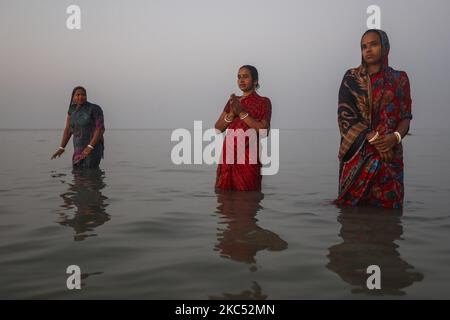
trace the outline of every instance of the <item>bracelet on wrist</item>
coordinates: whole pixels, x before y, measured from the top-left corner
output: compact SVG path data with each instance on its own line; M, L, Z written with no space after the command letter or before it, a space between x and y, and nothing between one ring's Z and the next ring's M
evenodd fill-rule
M379 135L378 131L377 131L374 136L375 137L373 137L367 141L370 143L376 140L377 138L378 140Z
M401 134L397 131L395 132L394 133L395 137L396 135L397 141L398 145L400 142L401 144L402 138Z
M86 146L91 149L95 149L93 148L95 147L89 144Z
M230 123L234 120L232 120L228 119L228 115L225 115L224 118L225 122Z
M241 121L242 120L243 120L250 115L247 113L244 114L246 115L240 116Z

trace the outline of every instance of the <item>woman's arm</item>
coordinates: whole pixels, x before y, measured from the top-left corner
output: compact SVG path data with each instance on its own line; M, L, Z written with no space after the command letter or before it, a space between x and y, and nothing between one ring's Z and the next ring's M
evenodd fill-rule
M70 127L70 116L68 115L66 119L66 123L61 142L61 145L59 145L63 148L65 148L70 139L72 135L72 133Z
M219 117L215 124L215 129L221 132L225 131L226 129L233 120L234 120L235 116L233 112L228 113L224 111L223 111ZM228 121L224 120L227 119Z
M248 127L257 130L265 129L269 129L269 121L266 119L270 119L271 109L271 105L270 101L268 101L266 106L267 110L265 114L265 117L260 120L256 119L252 117L246 112L243 109L237 97L233 96L232 98L233 102L232 104L232 108L235 114L239 115L240 119L246 123Z
M241 112L239 115L243 122L244 121L250 129L251 128L252 128L256 130L265 129L269 129L269 124L267 120L265 119L259 120L255 119L249 115L245 112Z
M394 148L397 143L399 143L397 137L394 133L390 133L390 134L385 135L376 140L372 143L379 151L385 153L389 151ZM401 137L403 138L408 132L409 131L410 119L404 119L399 122L399 123L396 129L396 132L400 133Z
M103 134L105 130L104 128L96 128L94 132L93 136L89 144L90 145L94 147L95 147L98 142L103 135Z
M72 133L70 129L70 115L68 115L66 119L66 123L65 127L61 141L60 148L52 155L51 159L55 159L56 157L60 157L65 150L64 149L69 141L72 135Z
M401 90L403 97L400 103L400 115L401 119L394 131L399 133L402 139L406 136L409 131L410 126L410 122L412 118L411 109L412 100L411 100L409 79L406 72L402 72L400 77L399 84L399 89ZM399 141L397 135L393 133L381 137L372 144L381 152L387 152L392 150Z
M92 151L95 147L101 137L102 137L105 130L103 127L99 127L95 129L95 130L92 138L88 145L89 146L86 146L82 153L80 157L80 160L82 160L86 158Z
M411 119L407 119L409 118L401 120L397 127L396 131L399 132L402 138L406 136L409 131L410 125L410 123Z
M235 114L233 109L231 106L231 99L229 99L226 104L223 110L215 124L215 129L219 131L221 133L226 130L226 129L229 125L234 119L236 115Z

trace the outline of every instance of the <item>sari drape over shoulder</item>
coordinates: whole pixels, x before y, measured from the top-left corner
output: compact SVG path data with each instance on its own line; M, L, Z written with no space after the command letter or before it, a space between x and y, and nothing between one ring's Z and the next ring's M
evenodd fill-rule
M257 147L256 152L257 159L253 159L251 150L251 144L250 139L245 139L244 163L238 162L238 137L231 132L237 133L240 128L244 133L250 129L246 123L237 116L228 127L226 133L222 151L222 163L218 165L215 187L224 190L239 190L243 191L260 190L262 178L261 173L261 165L259 157L258 141L255 141ZM260 121L264 119L270 124L272 108L270 99L260 96L255 91L253 93L241 99L240 103L245 111L253 118ZM227 163L227 152L234 152L234 163ZM228 102L223 111L230 112L232 103Z
M80 158L84 149L85 149L90 142L96 129L104 129L104 118L102 109L98 105L86 102L78 107L73 104L69 107L68 114L70 117L70 128L73 135L73 139L74 153L72 159L73 166L79 168L97 168L104 154L104 141L103 134L92 151L84 160Z
M339 194L335 204L353 205L366 204L391 208L401 208L403 204L404 189L403 180L403 148L401 143L394 147L394 158L390 163L383 162L376 148L367 142L366 135L372 130L377 131L382 135L390 134L396 131L398 124L404 119L412 119L411 108L410 86L407 74L402 71L397 71L388 66L389 42L386 34L380 30L375 30L381 37L383 63L380 71L373 75L369 75L364 64L356 68L348 70L345 74L339 90L338 119L341 140L338 157L340 162L339 179Z

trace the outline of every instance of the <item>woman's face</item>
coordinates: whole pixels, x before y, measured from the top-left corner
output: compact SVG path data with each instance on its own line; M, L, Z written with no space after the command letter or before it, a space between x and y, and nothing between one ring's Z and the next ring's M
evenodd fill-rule
M86 102L87 98L86 93L83 89L77 89L74 94L72 100L72 101L74 104L81 105Z
M239 87L243 92L247 92L253 90L254 90L255 84L253 81L250 71L246 68L240 68L237 77L237 83Z
M378 34L374 32L369 32L362 38L362 42L361 46L362 50L362 54L364 62L369 65L373 64L377 64L381 62L382 54L381 40Z

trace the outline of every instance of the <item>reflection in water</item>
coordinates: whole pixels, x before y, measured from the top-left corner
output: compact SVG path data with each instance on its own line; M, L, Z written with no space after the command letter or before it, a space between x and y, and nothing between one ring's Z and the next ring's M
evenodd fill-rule
M414 271L414 267L401 258L396 241L402 239L403 230L400 219L402 211L364 207L341 207L341 212L337 219L341 225L340 236L344 239L342 243L330 247L328 256L329 260L327 268L335 272L346 282L353 286L352 293L364 293L374 295L406 295L402 289L411 285L415 282L423 280L423 274ZM369 265L378 265L381 270L381 290L369 290L366 285L367 278L371 275L366 272Z
M251 288L251 290L244 290L241 292L237 294L229 293L223 293L223 295L219 296L210 296L209 298L212 300L225 300L223 299L232 300L263 300L267 299L267 295L263 294L262 291L261 287L259 286L257 282L253 282L253 284Z
M217 191L218 205L218 212L222 214L226 225L226 229L221 229L217 236L219 242L216 246L216 250L220 251L221 256L227 258L240 262L249 263L256 263L255 256L258 251L266 249L270 251L280 251L287 248L287 243L276 234L257 225L256 213L261 209L260 202L264 197L263 193L259 192Z
M106 185L104 182L104 171L97 169L75 169L72 171L73 177L73 183L69 185L68 191L60 195L64 202L61 207L65 209L59 215L58 223L65 226L70 226L75 230L74 241L80 241L90 236L96 236L96 233L87 233L94 231L95 228L110 220L110 216L105 212L107 205L103 201L108 198L103 195L101 191ZM72 209L74 209L74 215L71 215Z
M216 190L218 203L217 212L221 214L223 219L221 223L226 226L220 229L217 235L218 241L214 249L220 252L221 257L248 264L250 265L249 269L253 272L257 270L255 257L258 251L266 249L270 251L281 251L286 249L288 244L276 234L257 225L256 213L261 209L260 202L264 197L263 193L256 191L230 191ZM251 290L245 290L238 294L224 293L221 297L214 296L210 296L211 299L264 299L268 297L263 294L259 285L254 281Z

